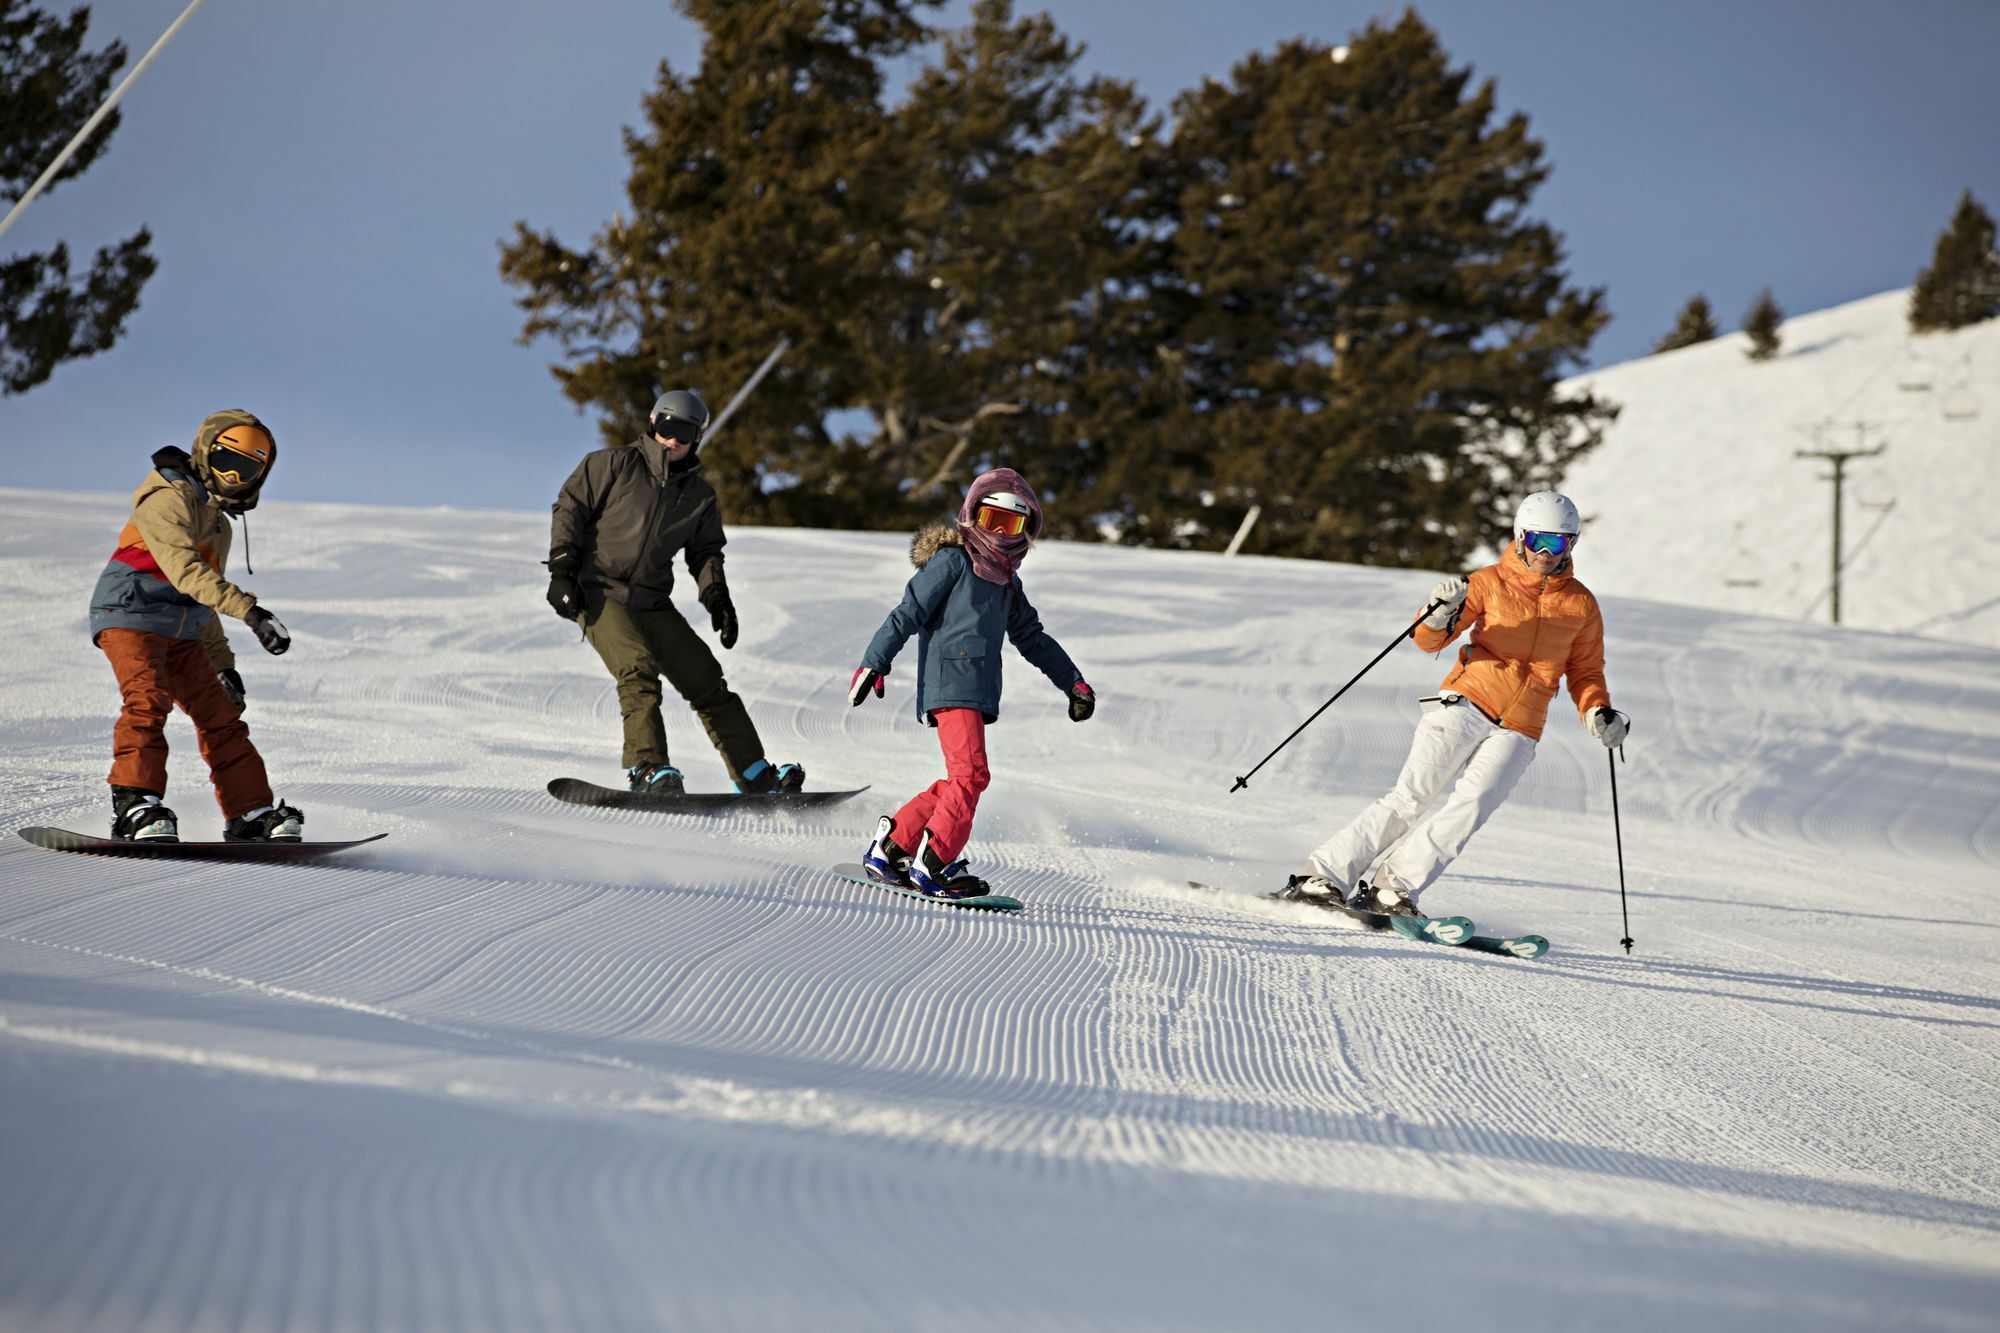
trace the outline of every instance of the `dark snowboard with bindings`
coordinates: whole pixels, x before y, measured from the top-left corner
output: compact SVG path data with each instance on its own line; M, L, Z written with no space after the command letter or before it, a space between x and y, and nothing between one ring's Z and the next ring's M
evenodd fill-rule
M50 827L35 826L17 830L20 837L33 845L48 850L92 855L144 859L213 860L259 863L306 861L381 840L387 833L349 841L239 841L195 842L160 839L126 839L98 837Z
M575 778L557 778L546 784L549 794L564 803L603 808L640 810L663 813L720 813L741 810L799 809L836 805L866 791L867 787L841 791L784 791L737 793L643 792L607 787Z
M968 909L1007 912L1021 911L1024 905L1018 900L1001 894L989 893L956 897L926 893L916 888L897 885L869 876L863 866L853 863L845 863L833 867L830 872L839 878L921 901Z

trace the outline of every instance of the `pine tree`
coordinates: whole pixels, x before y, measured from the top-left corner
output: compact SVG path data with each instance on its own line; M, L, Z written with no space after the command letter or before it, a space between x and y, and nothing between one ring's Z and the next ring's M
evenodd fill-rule
M1711 340L1718 335L1719 330L1706 297L1698 293L1689 299L1678 314L1674 328L1656 342L1653 349L1656 354L1674 350Z
M48 380L59 364L105 351L116 342L157 264L150 251L150 232L143 228L125 241L98 250L87 272L72 277L68 245L0 258L0 395L20 394ZM83 50L90 10L81 6L60 20L19 0L0 0L0 206L16 203L100 105L127 54L117 41L92 54ZM43 193L81 174L103 153L119 120L114 111L72 157Z
M724 395L782 334L797 348L730 424L730 441L705 457L731 520L896 527L949 508L966 480L996 462L1019 467L1051 500L1051 532L1148 544L1218 547L1252 502L1266 510L1258 549L1394 563L1457 561L1501 530L1519 494L1553 482L1616 410L1555 387L1605 321L1602 293L1568 287L1558 235L1523 212L1548 170L1522 116L1495 123L1491 84L1471 94L1419 19L1368 29L1342 65L1325 48L1295 42L1183 97L1171 141L1128 84L1077 75L1078 52L1045 15L1017 20L1009 0L977 0L965 28L943 35L897 105L886 104L884 66L925 39L926 0L679 0L706 35L699 71L663 71L627 144L629 208L579 248L519 224L500 266L525 314L522 338L552 337L565 353L553 372L572 401L595 409L606 441L630 438L658 389L680 384Z
M1746 354L1752 361L1767 361L1776 356L1781 344L1779 331L1785 315L1775 301L1770 288L1765 287L1745 313L1741 330L1749 336L1751 345Z
M644 98L642 127L626 132L628 218L622 210L579 249L520 224L502 249L501 270L526 314L521 339L552 336L568 357L552 371L569 399L597 410L604 443L631 440L663 388L694 387L718 406L784 336L796 346L730 423L731 442L703 455L731 521L839 521L810 511L789 512L779 497L838 472L850 451L830 436L826 417L864 402L869 322L909 286L893 252L904 163L882 104L883 61L906 51L927 33L917 14L930 0L680 0L679 6L706 34L699 70L679 73L663 61L657 86ZM848 497L847 515L867 513L878 494Z
M1961 197L1948 228L1938 239L1930 266L1920 271L1911 298L1909 318L1912 331L1922 332L1953 329L1977 323L2000 314L2000 256L1995 249L1995 221L1967 189Z
M1340 62L1325 45L1294 39L1183 95L1175 105L1173 270L1166 278L1175 373L1185 402L1179 431L1206 451L1210 474L1189 473L1187 491L1164 492L1150 524L1154 540L1219 547L1249 502L1264 509L1252 542L1256 550L1387 564L1451 566L1503 532L1520 495L1556 480L1565 464L1593 445L1616 409L1587 394L1562 396L1556 386L1606 321L1602 292L1568 286L1560 235L1525 212L1549 170L1522 114L1496 121L1493 83L1470 89L1470 70L1451 68L1431 28L1410 11L1393 24L1370 23Z

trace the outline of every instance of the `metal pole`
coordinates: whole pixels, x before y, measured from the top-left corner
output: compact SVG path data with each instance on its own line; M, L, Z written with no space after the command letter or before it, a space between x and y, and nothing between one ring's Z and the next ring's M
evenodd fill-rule
M1419 616L1340 689L1246 774L1238 777L1230 793L1247 787L1249 779L1343 695L1402 641L1413 636L1418 625L1443 603L1433 599Z
M1851 459L1878 456L1886 450L1886 443L1867 449L1859 448L1859 442L1872 427L1867 423L1856 423L1857 447L1848 450L1834 449L1796 450L1795 457L1826 460L1832 467L1831 476L1822 479L1832 480L1832 539L1830 593L1830 607L1831 623L1838 625L1840 621L1840 586L1843 562L1842 551L1842 530L1844 483L1844 464ZM1822 427L1817 429L1816 434L1824 432Z
M703 433L703 445L711 444L722 428L739 406L761 382L775 365L790 345L789 337L782 337L753 374L725 406L712 425Z
M1626 896L1625 872L1622 854L1622 827L1619 811L1616 776L1617 759L1622 753L1622 746L1615 753L1607 749L1607 758L1610 764L1611 791L1614 814L1614 832L1616 840L1621 904L1621 916L1624 928L1624 935L1620 942L1629 956L1634 942L1631 936Z
M0 237L4 235L32 200L37 197L118 103L131 85L201 5L205 0L192 0L189 5L117 86L104 102L16 203L0 223Z
M1831 623L1837 626L1840 622L1840 581L1842 561L1842 523L1844 472L1845 456L1836 455L1832 458L1833 476L1832 555L1831 584Z

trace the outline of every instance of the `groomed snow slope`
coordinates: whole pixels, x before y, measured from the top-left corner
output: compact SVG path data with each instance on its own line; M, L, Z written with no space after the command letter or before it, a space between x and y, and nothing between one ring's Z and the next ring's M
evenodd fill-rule
M1736 334L1580 377L1565 387L1588 386L1624 407L1601 447L1572 468L1563 485L1585 512L1588 557L1599 592L1827 623L1832 499L1826 464L1796 457L1796 451L1886 446L1886 453L1847 464L1842 621L1844 625L2000 646L2000 418L2000 319L1947 333L1912 335L1907 328L1908 292L1898 290L1786 321L1780 356L1761 365L1746 359L1747 336Z
M256 739L319 839L387 831L389 841L311 868L163 866L0 846L0 1319L5 1329L1298 1328L1974 1329L2000 1327L2000 813L2000 656L1982 649L1610 600L1612 688L1637 725L1620 778L1637 954L1622 957L1604 752L1561 710L1519 794L1431 899L1499 931L1542 930L1555 952L1532 964L1350 933L1307 910L1183 890L1188 878L1259 890L1391 779L1439 664L1406 646L1239 794L1228 785L1403 624L1429 577L1300 563L1050 545L1027 564L1030 592L1104 698L1085 727L1015 658L973 856L1029 909L1017 918L962 913L835 881L820 868L855 855L869 821L939 769L931 737L911 716L907 656L884 703L844 706L853 661L909 571L895 536L739 530L729 551L744 640L725 660L777 757L804 761L816 786L875 784L833 813L709 821L574 811L541 793L553 774L616 778L616 708L608 677L541 599L542 516L268 504L256 514L257 590L295 632L292 654L268 659L236 628ZM114 685L82 628L87 593L125 511L123 496L0 491L0 612L12 631L0 707L3 824L99 828ZM218 832L189 731L176 719L174 800L192 837ZM721 777L691 718L670 714L679 760L701 788Z

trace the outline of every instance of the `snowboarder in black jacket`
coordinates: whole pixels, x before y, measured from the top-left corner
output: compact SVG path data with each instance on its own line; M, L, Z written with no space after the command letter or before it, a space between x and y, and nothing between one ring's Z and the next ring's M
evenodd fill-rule
M673 390L656 400L646 434L626 445L602 448L584 456L553 503L548 602L560 616L576 621L615 679L624 726L623 761L634 791L673 794L683 791L683 774L671 765L660 706L662 674L696 712L740 792L797 791L805 779L800 765L770 763L741 699L728 688L717 658L672 604L673 557L682 554L723 648L732 648L738 636L738 620L724 577L724 530L715 491L702 475L698 449L710 415L703 400L690 390Z

